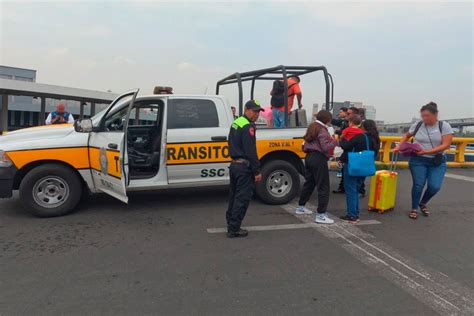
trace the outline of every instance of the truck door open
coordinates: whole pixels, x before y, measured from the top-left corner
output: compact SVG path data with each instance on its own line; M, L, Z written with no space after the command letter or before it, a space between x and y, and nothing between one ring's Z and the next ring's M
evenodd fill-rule
M95 186L99 190L112 196L126 203L128 202L126 190L129 180L127 148L127 129L130 118L130 114L139 90L138 89L124 94L115 99L102 118L99 124L89 136L89 158L91 166L91 171Z

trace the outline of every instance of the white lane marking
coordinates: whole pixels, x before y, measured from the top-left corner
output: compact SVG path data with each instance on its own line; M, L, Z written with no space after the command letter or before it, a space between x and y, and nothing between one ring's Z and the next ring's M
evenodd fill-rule
M282 230L295 229L310 228L314 226L323 225L313 222L311 218L311 221L306 223L286 224L274 225L252 226L241 227L249 231L263 231ZM226 233L228 228L207 228L207 232L212 234L217 233ZM378 221L374 220L361 220L357 225L367 225L382 224ZM345 223L341 223L341 225L352 225Z
M257 226L253 226L241 227L249 231L261 231L280 230L295 229L308 228L312 227L318 224L314 223L299 223L295 224L289 224L275 225ZM208 228L207 231L209 233L225 233L227 232L227 228Z
M474 315L474 294L472 290L454 281L437 271L425 266L411 258L403 256L396 250L381 242L377 242L373 235L363 232L354 225L344 225L337 222L332 225L318 225L313 227L347 251L363 263L397 285L418 300L441 314L456 315ZM294 209L295 205L289 204L282 207L289 213L294 215ZM298 217L303 222L307 222L312 219L306 216Z
M460 308L430 290L425 288L424 286L409 278L410 277L396 269L388 263L368 251L362 247L361 247L344 236L338 233L337 231L333 230L334 233L338 235L347 242L361 251L371 257L376 261L384 265L388 268L393 272L397 274L403 278L413 286L418 287L428 292L440 300L441 300L446 304L457 310L460 310ZM332 229L328 227L327 229Z
M446 172L445 177L454 179L467 181L470 182L474 182L474 177L471 177L460 175L448 173L447 174Z

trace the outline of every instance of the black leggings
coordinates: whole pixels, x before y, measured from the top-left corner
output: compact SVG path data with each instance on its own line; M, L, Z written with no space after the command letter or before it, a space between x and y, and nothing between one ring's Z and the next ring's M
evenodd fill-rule
M329 201L330 182L329 177L328 161L325 155L319 152L312 152L307 154L305 161L305 181L299 201L299 206L304 206L308 201L315 188L317 188L318 194L318 213L324 213L326 212Z

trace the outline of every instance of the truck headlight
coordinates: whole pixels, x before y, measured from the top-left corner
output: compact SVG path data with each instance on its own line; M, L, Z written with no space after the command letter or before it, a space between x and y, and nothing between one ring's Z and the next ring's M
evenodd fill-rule
M0 150L0 167L9 167L13 165L13 163L6 153L4 151Z

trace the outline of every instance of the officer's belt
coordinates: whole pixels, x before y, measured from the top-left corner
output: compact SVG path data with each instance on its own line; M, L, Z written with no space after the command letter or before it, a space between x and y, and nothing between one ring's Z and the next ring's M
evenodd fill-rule
M236 163L245 164L248 168L250 165L250 161L245 159L239 158L237 159L233 159L232 162Z

